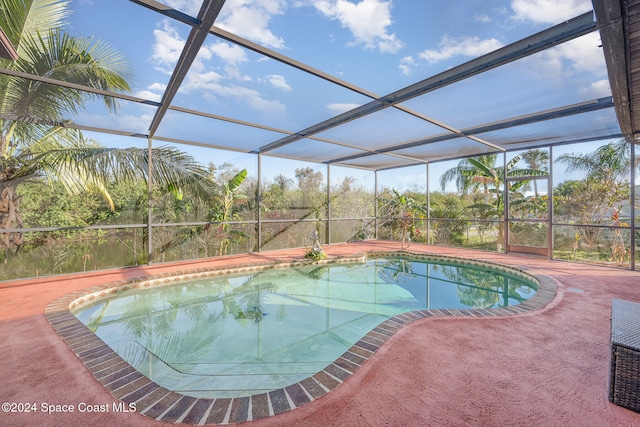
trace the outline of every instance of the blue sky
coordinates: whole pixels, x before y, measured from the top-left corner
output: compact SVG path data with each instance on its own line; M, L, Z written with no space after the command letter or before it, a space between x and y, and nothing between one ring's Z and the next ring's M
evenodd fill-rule
M384 95L593 9L590 0L467 0L461 1L393 0L227 0L215 25L379 95ZM291 131L296 131L367 102L368 98L320 80L210 35L174 101L175 105ZM511 111L513 116L611 95L598 33L595 32L510 66L478 78L466 92L452 87L412 101L411 108L459 128L488 122ZM125 0L71 0L72 14L69 31L74 35L92 37L108 42L127 58L129 79L135 96L151 100L159 100L182 49L190 28ZM265 144L282 137L278 133L248 129L230 132L227 125L189 118L179 113L170 113L157 134L215 145L234 144L243 149ZM154 109L124 102L117 117L107 116L103 108L96 105L75 120L79 123L145 133L153 116ZM328 131L323 137L347 141L363 137L361 128L345 126ZM200 6L196 0L163 0L166 5L195 16ZM384 124L372 117L370 143L375 144L375 134L384 136ZM396 136L402 140L411 138L418 128L408 124L406 134ZM424 132L442 132L424 127ZM239 155L229 154L230 162ZM490 105L487 100L502 101Z

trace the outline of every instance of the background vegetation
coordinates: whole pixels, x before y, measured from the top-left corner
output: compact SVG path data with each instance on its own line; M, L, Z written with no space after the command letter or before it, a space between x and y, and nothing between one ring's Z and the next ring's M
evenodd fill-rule
M430 188L401 189L400 181L383 181L378 189L373 188L374 173L347 172L341 167L340 179L327 180L332 166L296 163L267 178L231 163L201 162L184 147L110 148L64 123L92 102L102 102L110 112L119 108L114 98L2 74L0 78L0 206L0 272L4 280L18 278L273 249L310 246L310 233L315 230L325 244L382 237L399 241L402 249L415 242L502 251L508 244L551 248L555 258L625 267L631 266L631 246L640 236L631 236L631 170L638 166L626 141L606 142L594 149L585 143L552 159L551 148L540 148L519 153L491 154L442 163L451 166L428 178ZM0 0L0 24L20 55L18 61L0 60L1 67L114 92L129 92L127 60L103 41L70 37L65 32L68 2L51 0ZM549 188L551 166L565 168L565 174ZM553 218L552 231L547 219Z

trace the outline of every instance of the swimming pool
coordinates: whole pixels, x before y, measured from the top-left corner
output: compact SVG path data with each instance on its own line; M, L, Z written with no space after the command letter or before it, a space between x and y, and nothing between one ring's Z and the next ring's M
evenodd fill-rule
M263 394L301 382L329 366L387 320L405 313L450 312L477 312L516 306L534 296L539 284L533 277L518 271L476 262L461 262L441 257L386 255L345 263L295 264L284 269L267 266L249 271L228 270L188 280L159 280L95 298L86 298L76 304L73 313L83 323L130 365L160 386L187 396L202 398L232 398Z

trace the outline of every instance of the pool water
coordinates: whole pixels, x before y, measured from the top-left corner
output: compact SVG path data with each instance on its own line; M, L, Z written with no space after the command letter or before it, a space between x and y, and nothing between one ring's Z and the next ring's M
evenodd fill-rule
M388 318L406 311L451 308L495 308L519 304L535 294L538 284L515 275L483 267L416 259L369 259L363 263L314 265L264 270L241 275L228 275L181 282L173 285L126 292L82 309L74 314L126 361L157 384L186 395L197 397L233 397L246 396L281 388L310 377L334 361L367 333Z

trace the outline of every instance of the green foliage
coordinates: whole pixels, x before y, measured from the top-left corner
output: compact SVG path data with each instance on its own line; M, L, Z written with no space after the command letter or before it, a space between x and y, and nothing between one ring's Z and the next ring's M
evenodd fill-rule
M310 259L317 260L321 260L325 259L327 255L324 251L318 251L311 247L306 250L305 253L304 257Z
M584 172L584 178L579 181L566 181L554 188L554 213L557 219L571 223L586 224L577 228L580 238L576 240L570 256L577 257L580 249L592 250L600 244L602 234L608 230L598 227L589 227L588 224L621 226L629 225L620 220L619 213L622 207L630 203L630 190L629 173L631 165L630 145L625 141L621 140L603 145L591 153L572 153L559 156L558 161L565 164L568 172ZM630 254L619 229L615 229L609 254L609 261L621 265L626 263Z
M247 196L239 192L240 189L247 176L247 170L243 169L222 184L219 191L213 197L213 207L210 212L210 220L215 222L219 221L223 223L215 226L215 237L218 242L218 246L217 255L224 255L228 253L230 243L235 240L246 237L246 234L238 230L230 230L229 225L226 221L237 219L238 205L238 201L246 199ZM209 230L205 228L205 231Z
M431 222L436 241L436 244L446 244L462 245L465 240L465 234L470 222L463 219L465 215L465 210L459 199L448 198L444 200L442 204L432 207L431 213L431 217L440 219Z
M382 218L382 224L392 227L394 234L401 233L398 240L401 240L403 249L407 238L411 239L418 234L415 225L415 220L426 218L427 209L426 203L422 203L416 200L408 194L402 194L393 188L390 193L387 191L378 197L379 205L379 214Z
M23 219L25 228L46 227L75 227L91 225L105 220L110 214L109 209L101 198L88 195L82 196L70 195L60 187L52 187L39 180L23 184L19 189L18 193L21 198L21 206L24 211Z

